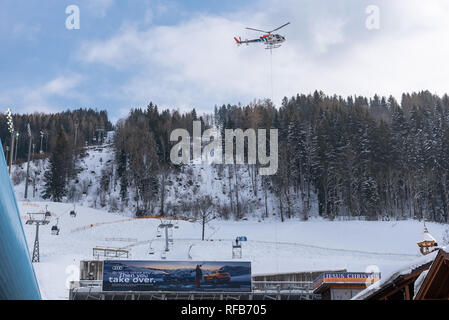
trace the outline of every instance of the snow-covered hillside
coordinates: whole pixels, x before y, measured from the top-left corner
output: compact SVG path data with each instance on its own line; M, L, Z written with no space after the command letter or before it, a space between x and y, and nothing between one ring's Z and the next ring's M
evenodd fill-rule
M183 167L179 173L168 175L165 188L165 210L168 215L185 216L194 216L192 208L199 197L204 196L210 196L216 205L222 208L229 207L231 192L234 207L236 202L236 194L238 194L238 202L244 218L251 220L266 219L265 194L262 190L260 177L257 181L258 190L257 197L253 190L253 184L249 167L245 165L228 168L204 164ZM120 185L114 165L114 149L111 143L113 134L109 134L105 144L101 146L88 147L82 155L77 157L76 164L78 172L77 178L68 182L67 195L63 201L69 203L75 202L79 205L116 213L117 212L127 216L135 216L137 207L134 197L135 191L132 187L128 189L128 201L125 205L120 199ZM28 194L28 200L35 201L43 201L42 196L44 188L44 174L48 166L48 160L38 160L30 162L30 182ZM16 195L19 200L24 200L25 188L26 163L13 167L13 182ZM271 192L267 190L267 209L269 216L275 215L279 217L279 201ZM299 195L291 194L292 209L295 218L301 218L303 209L301 200ZM160 199L154 201L154 207L145 212L150 215L158 215L160 210ZM103 177L107 177L110 182L106 193L100 189ZM316 201L313 201L309 216L317 215ZM236 218L230 214L226 214L229 219ZM231 180L228 170L232 171Z
M237 180L239 201L246 209L245 220L235 221L232 216L226 221L218 219L211 222L206 229L206 241L201 241L201 226L198 222L179 221L179 229L174 229L174 243L166 258L170 260L186 260L190 257L194 260L232 260L232 241L238 236L247 236L249 241L243 244L243 260L252 262L254 274L347 269L356 272L380 270L385 278L402 264L410 262L419 256L417 244L422 234L423 224L417 221L368 222L364 221L327 221L317 217L316 207L312 206L309 221L301 221L301 201L297 199L294 218L281 223L278 214L279 204L272 195L268 193L268 217L264 217L265 209L264 196L261 191L255 198L247 166L242 166L233 178ZM43 296L48 299L66 299L68 295L67 282L78 279L77 271L81 260L92 259L92 249L98 247L127 248L135 260L159 260L164 249L164 240L156 236L159 219L134 219L136 207L131 189L128 206L120 206L119 184L114 176L113 163L114 153L111 143L100 146L87 148L84 155L77 160L77 166L80 170L76 181L70 183L66 203L43 202L41 195L43 187L43 176L48 161L40 160L32 163L30 177L36 182L29 185L28 201L23 201L24 197L26 165L14 167L13 179L23 223L27 219L27 213L45 211L47 206L52 215L50 224L41 228L40 240L41 260L35 267ZM192 212L183 212L181 203L193 203L198 195L210 195L216 204L227 204L229 200L229 189L236 181L229 181L226 171L214 166L200 165L184 167L181 173L167 177L166 208L168 214L189 217ZM443 239L447 226L429 223L428 227L439 242ZM24 223L24 227L31 252L33 245L35 228ZM100 192L101 178L110 174L111 183L108 192ZM57 223L61 230L59 236L51 235L51 227ZM77 218L69 216L76 200ZM131 239L136 241L110 241L111 238ZM157 204L149 214L157 215L159 211ZM156 250L154 255L149 254L150 246Z
M213 221L206 230L206 241L201 241L201 227L199 223L183 221L179 221L179 229L174 229L173 234L174 241L166 260L188 260L189 252L193 260L205 261L216 260L223 261L232 260L232 241L237 236L247 236L249 241L243 244L243 260L252 262L254 275L271 273L345 269L356 272L362 272L375 265L382 272L382 276L386 277L403 264L411 262L419 256L418 248L416 244L422 234L422 224L415 221L387 222L363 222L359 221L331 222L318 219L312 219L306 222L292 221L281 223L274 220L262 222L250 221ZM76 279L80 260L92 259L92 249L97 246L102 247L125 248L131 251L132 259L141 260L160 260L165 244L163 238L157 238L157 227L160 221L156 219L131 219L120 215L85 207L77 207L77 217L73 218L68 214L74 207L69 204L38 202L20 202L19 206L24 223L27 218L27 213L48 210L52 213L51 223L47 226L41 227L40 238L41 262L34 264L44 299L64 299L68 297L67 281ZM437 224L427 224L436 239L441 239L446 226ZM35 227L23 224L31 252L35 234ZM59 236L51 235L51 227L56 224L58 218L60 230ZM110 241L112 237L138 241ZM149 254L150 245L156 250L154 255Z

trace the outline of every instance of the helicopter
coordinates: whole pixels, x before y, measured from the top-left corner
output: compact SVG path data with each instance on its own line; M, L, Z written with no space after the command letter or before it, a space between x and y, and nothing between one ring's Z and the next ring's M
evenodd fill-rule
M285 27L291 23L289 22L271 31L265 31L257 29L251 28L247 28L245 29L249 30L265 33L264 35L257 39L249 40L241 40L241 38L233 37L239 47L241 45L244 44L248 45L251 43L262 43L266 44L266 49L275 49L281 47L281 44L286 41L285 37L278 34L273 34L273 32L275 32Z

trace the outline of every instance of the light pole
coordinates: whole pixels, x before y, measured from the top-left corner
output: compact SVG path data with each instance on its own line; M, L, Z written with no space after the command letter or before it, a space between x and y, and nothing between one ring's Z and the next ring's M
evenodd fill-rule
M29 137L28 156L27 168L26 179L25 191L24 198L27 199L28 193L28 185L29 173L30 161L32 142L32 135L30 125L28 122L27 126L27 130Z
M6 154L6 161L9 161L7 160L9 156L9 148L10 150L9 146L5 146Z
M74 145L75 155L76 153L77 143L78 127L79 126L78 122L76 122L74 123L75 131Z
M16 138L15 152L14 163L17 163L18 146L19 135L20 135L18 131L15 132Z
M44 132L42 131L40 131L41 142L40 145L40 152L38 153L43 154L43 148L42 150L43 146L43 140Z
M9 157L9 173L11 177L12 169L12 164L14 149L14 139L15 137L14 132L14 128L12 114L11 110L8 107L6 114L8 126L9 131L11 135L11 143Z

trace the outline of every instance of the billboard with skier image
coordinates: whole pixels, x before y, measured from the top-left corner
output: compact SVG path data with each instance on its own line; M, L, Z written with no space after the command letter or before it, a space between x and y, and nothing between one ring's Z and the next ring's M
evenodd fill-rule
M114 292L132 291L147 292L251 292L252 288L251 277L251 262L208 262L200 261L196 262L192 261L185 262L155 261L105 261L103 272L103 291Z

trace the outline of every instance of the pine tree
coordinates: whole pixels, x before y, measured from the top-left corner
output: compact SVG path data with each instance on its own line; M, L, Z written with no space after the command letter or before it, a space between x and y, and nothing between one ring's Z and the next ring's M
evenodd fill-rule
M51 156L48 170L44 174L45 183L43 197L45 199L51 199L56 202L61 202L63 198L67 192L66 188L67 186L67 179L69 160L67 156L68 152L68 144L66 135L63 129L61 128L58 134L54 151Z

